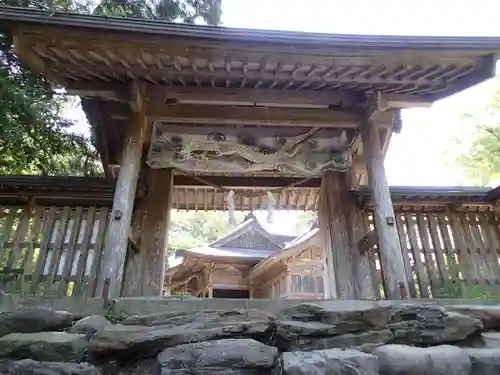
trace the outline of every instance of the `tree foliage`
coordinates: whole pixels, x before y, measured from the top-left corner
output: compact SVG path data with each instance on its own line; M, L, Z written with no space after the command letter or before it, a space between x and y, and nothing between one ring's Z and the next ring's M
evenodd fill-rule
M22 64L13 51L11 36L0 33L0 154L0 174L84 175L98 175L103 171L98 154L90 139L81 134L72 133L71 128L74 124L63 115L63 108L72 100L51 84L44 76ZM28 7L36 7L53 11L69 11L78 13L142 18L192 23L199 22L218 24L220 20L220 0L168 0L158 1L136 0L104 0L100 2L67 0L44 1L12 0L0 0L0 5Z
M172 211L171 216L171 222L169 230L169 249L188 249L212 242L224 235L234 228L228 222L228 216L227 212L216 211L208 212L196 212L192 211L188 212ZM235 212L236 222L241 223L245 215L243 212Z
M465 131L459 136L454 138L454 145L448 156L451 162L461 167L466 173L468 178L475 183L485 185L493 181L500 179L500 88L493 97L489 105L472 113L464 114L463 118L465 122Z

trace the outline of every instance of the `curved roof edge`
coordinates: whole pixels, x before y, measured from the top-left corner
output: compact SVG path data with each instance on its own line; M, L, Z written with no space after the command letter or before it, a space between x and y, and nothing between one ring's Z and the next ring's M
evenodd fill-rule
M382 48L390 50L402 49L407 50L415 49L440 50L450 49L461 50L483 50L498 49L500 45L500 37L462 37L440 36L407 36L338 34L268 30L233 28L218 26L177 24L158 20L149 20L120 17L110 17L26 8L0 6L0 19L4 25L20 22L38 24L50 24L60 26L71 26L113 31L127 31L151 34L206 38L234 41L276 43L310 43L321 44L327 47L343 47L351 49L360 48Z

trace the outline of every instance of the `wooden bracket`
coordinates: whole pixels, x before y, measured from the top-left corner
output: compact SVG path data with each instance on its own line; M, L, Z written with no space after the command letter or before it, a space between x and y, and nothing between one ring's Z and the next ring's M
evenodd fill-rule
M361 254L363 254L367 252L376 246L378 241L378 237L375 229L367 233L358 243L358 247Z
M128 235L128 242L131 247L136 253L140 252L140 245L139 241L135 235L134 235L131 230Z

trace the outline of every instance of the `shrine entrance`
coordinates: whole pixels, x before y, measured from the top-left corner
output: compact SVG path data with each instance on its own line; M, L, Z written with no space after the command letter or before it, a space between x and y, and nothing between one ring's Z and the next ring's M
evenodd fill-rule
M248 299L250 298L250 294L249 290L243 290L221 289L214 289L213 292L213 298L235 299Z
M114 196L94 289L97 296L116 297L122 295L162 295L164 283L170 208L204 210L306 209L318 211L320 231L327 261L328 291L330 298L357 299L366 295L365 281L370 271L370 263L359 247L363 243L376 243L387 298L398 299L409 295L409 283L413 278L401 246L395 214L383 162L392 134L402 129L401 109L425 106L492 77L499 49L495 39L350 36L256 30L250 31L199 26L167 24L162 22L77 15L60 12L53 14L32 9L0 8L0 23L11 34L14 46L21 61L71 93L82 97L82 106L89 120L108 178L114 181ZM352 192L367 182L371 198L370 206L360 204ZM367 210L373 211L371 227L363 221Z

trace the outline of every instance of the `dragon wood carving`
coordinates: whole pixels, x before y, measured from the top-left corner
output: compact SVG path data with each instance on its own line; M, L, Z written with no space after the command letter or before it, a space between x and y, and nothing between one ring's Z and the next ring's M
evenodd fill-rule
M351 156L347 149L348 141L345 131L334 137L321 137L321 129L313 128L292 136L275 135L267 136L257 129L245 128L237 129L198 127L198 128L165 124L159 122L154 124L153 135L148 157L148 163L151 168L161 168L174 167L187 172L201 172L238 173L268 171L276 171L304 176L313 176L318 175L327 170L346 171L351 167ZM254 134L258 131L262 135L257 139Z

